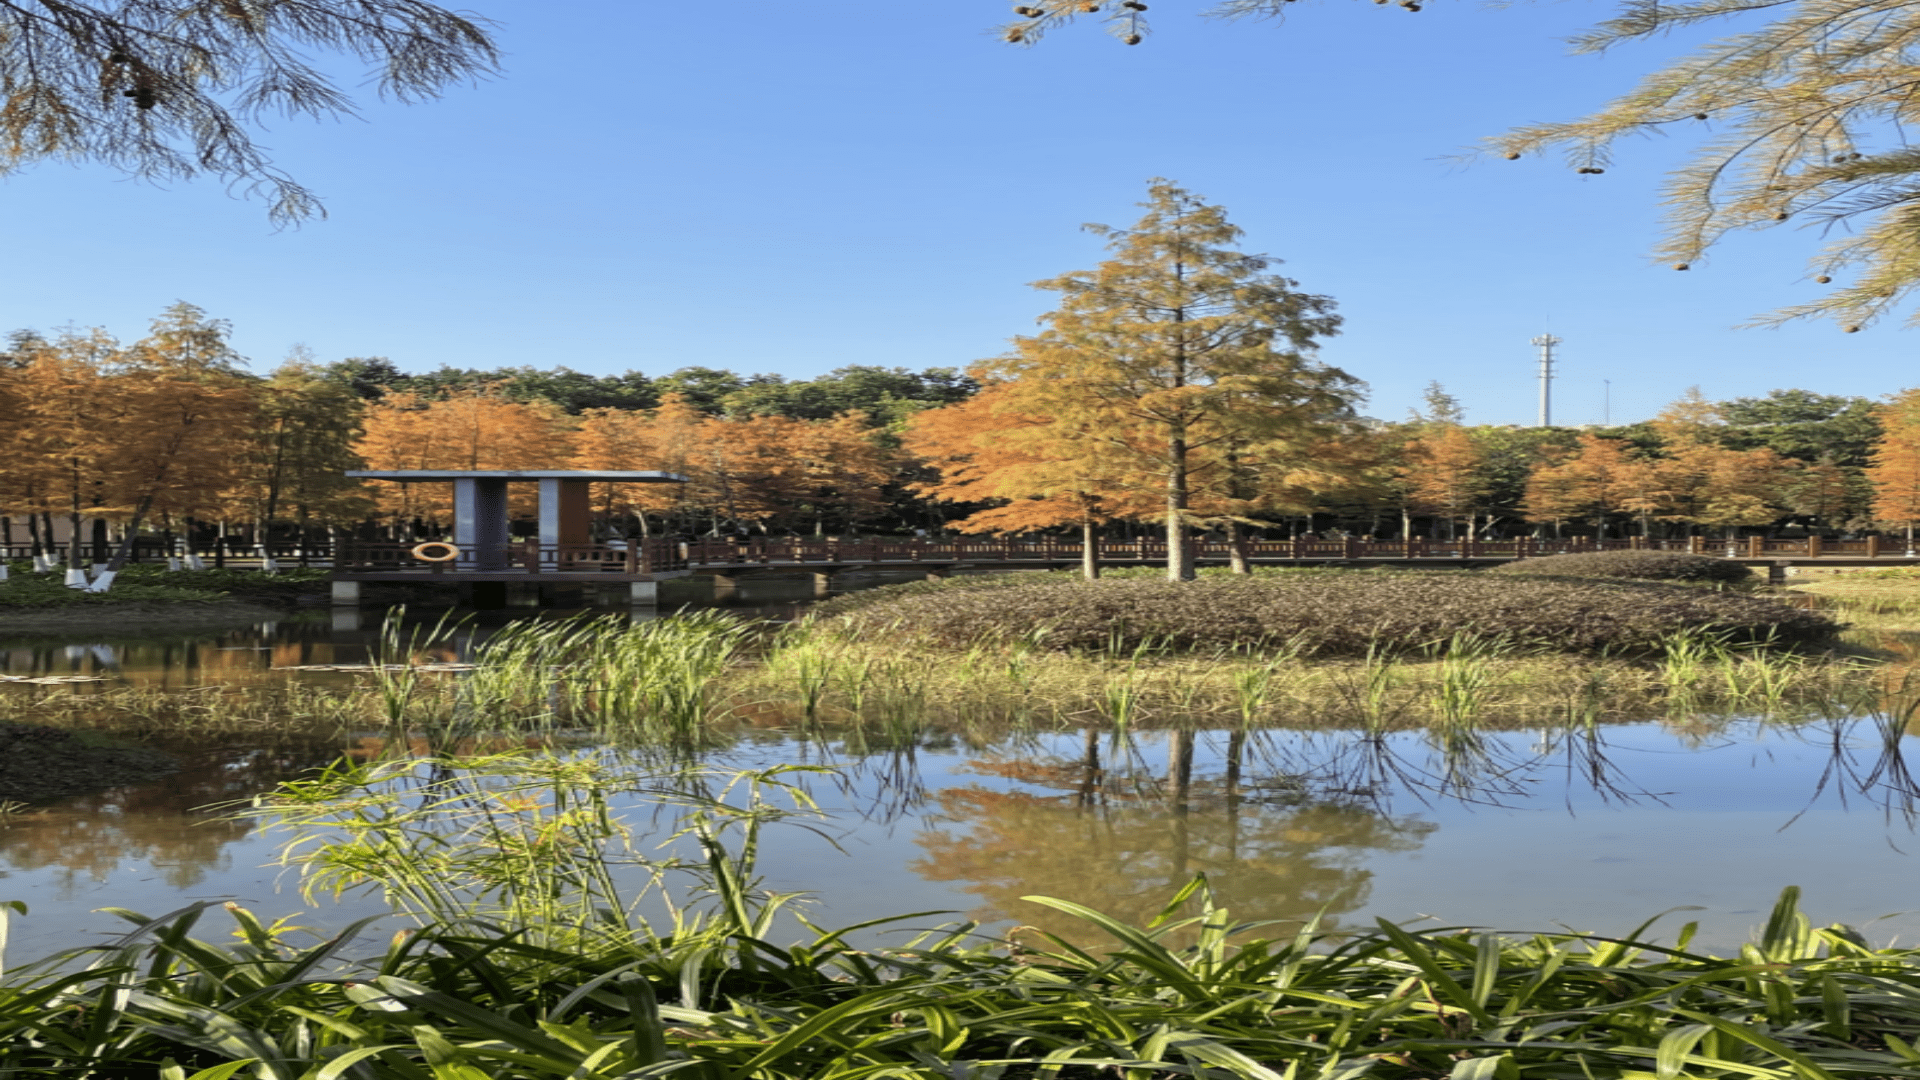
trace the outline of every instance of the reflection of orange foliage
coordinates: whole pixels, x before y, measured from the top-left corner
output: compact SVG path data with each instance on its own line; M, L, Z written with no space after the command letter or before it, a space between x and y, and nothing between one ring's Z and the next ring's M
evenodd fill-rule
M1364 808L1342 805L1196 807L1184 814L1163 803L1080 807L1074 794L1048 795L965 787L940 791L936 802L949 827L927 829L917 839L926 855L910 867L925 879L957 882L983 901L970 915L981 920L1014 920L1083 940L1093 937L1075 919L1019 900L1024 895L1048 895L1085 904L1138 926L1153 918L1176 890L1202 870L1237 919L1299 921L1324 908L1331 914L1364 904L1371 874L1363 865L1372 855L1416 849L1435 825L1409 819L1389 819ZM1021 769L994 763L980 770L1017 777ZM1075 765L1059 769L1070 783ZM1046 783L1045 769L1031 778Z
M228 847L252 834L255 824L204 812L202 808L240 801L337 758L338 743L318 738L236 752L187 742L161 745L181 759L181 769L161 780L67 800L50 809L0 819L0 866L11 872L58 868L59 887L68 894L86 882L104 881L127 861L138 860L153 868L171 890L185 889L200 882L208 869L227 865ZM127 896L113 901L137 909L170 908L176 901L162 889L154 897Z

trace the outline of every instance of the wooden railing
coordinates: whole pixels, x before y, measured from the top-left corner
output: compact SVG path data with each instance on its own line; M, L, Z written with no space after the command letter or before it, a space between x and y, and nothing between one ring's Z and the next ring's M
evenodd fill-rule
M442 562L423 560L413 554L413 544L352 542L343 544L335 570L358 573L409 572L519 571L530 574L555 573L614 573L637 575L685 569L687 565L682 544L661 538L625 543L599 544L543 544L532 541L512 543L485 564L472 551L464 551L455 559Z
M553 546L522 540L509 545L495 569L537 574L550 572L647 574L693 568L938 563L1061 564L1081 559L1081 544L1073 539L1014 540L997 538L925 540L751 539L708 538L692 541L653 538L629 542ZM1701 538L1664 540L1567 538L1483 541L1323 539L1256 540L1246 543L1246 554L1255 561L1458 559L1509 560L1568 553L1619 550L1666 550L1745 559L1909 558L1905 543L1897 538L1871 537L1854 540L1812 538L1774 539L1755 536L1732 540ZM412 557L410 543L347 541L340 546L338 563L327 545L278 544L244 549L203 550L198 553L207 566L259 567L268 556L282 567L310 565L354 572L481 570L469 554L448 563L432 563ZM1107 563L1165 561L1164 540L1097 540L1097 559ZM1224 541L1196 541L1196 559L1223 562L1232 554ZM169 553L158 544L143 542L136 547L136 562L163 562ZM0 545L0 558L27 559L33 552L28 544Z
M689 567L938 562L1055 563L1080 560L1081 544L1074 540L1021 541L1002 539L916 541L886 540L744 540L706 539L685 544ZM1404 559L1453 558L1508 560L1566 553L1632 549L1694 550L1700 546L1690 541L1594 540L1582 538L1559 540L1522 539L1494 541L1303 539L1247 541L1244 551L1253 560ZM1167 552L1164 540L1096 541L1096 557L1103 562L1164 561ZM1194 545L1197 559L1224 560L1231 556L1230 545L1220 541L1199 541ZM1709 547L1706 554L1722 554Z

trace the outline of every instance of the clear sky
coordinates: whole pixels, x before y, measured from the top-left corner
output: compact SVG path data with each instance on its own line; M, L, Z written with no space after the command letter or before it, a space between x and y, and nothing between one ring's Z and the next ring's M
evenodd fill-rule
M0 182L0 328L101 325L130 340L167 304L184 299L234 323L236 344L263 371L302 343L323 359L384 355L404 368L560 364L595 373L701 365L806 378L845 364L960 365L998 352L1050 305L1026 282L1095 264L1104 251L1081 222L1131 223L1149 177L1166 176L1218 203L1307 290L1335 297L1348 323L1321 355L1372 386L1368 414L1398 419L1434 379L1463 399L1470 422L1531 422L1537 385L1530 338L1546 329L1564 338L1555 420L1600 421L1609 379L1612 421L1641 419L1694 384L1715 399L1790 387L1875 397L1913 384L1914 335L1890 323L1852 336L1825 322L1777 330L1735 330L1747 318L1811 294L1802 264L1820 238L1791 228L1741 237L1686 274L1653 265L1661 175L1690 145L1687 135L1630 145L1600 178L1545 159L1458 165L1456 152L1515 123L1570 117L1607 99L1685 44L1672 38L1599 57L1568 57L1560 39L1612 10L1597 0L1491 7L1432 0L1419 13L1350 0L1301 0L1282 23L1197 19L1206 0L1153 0L1154 36L1130 49L1086 23L1023 50L991 35L1010 5L986 0L853 4L758 0L711 4L624 0L471 0L498 28L507 63L502 77L418 107L364 101L362 123L277 123L265 138L279 163L323 196L332 217L286 232L213 179L162 190L95 169L44 164Z

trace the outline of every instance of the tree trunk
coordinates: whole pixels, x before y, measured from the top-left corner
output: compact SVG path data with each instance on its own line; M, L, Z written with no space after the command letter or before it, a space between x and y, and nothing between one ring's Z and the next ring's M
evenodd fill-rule
M1082 518L1082 573L1086 580L1096 580L1101 576L1098 555L1098 535L1091 515Z
M76 467L72 479L69 509L70 536L68 546L66 586L76 588L84 588L86 584L81 485Z
M51 553L51 545L43 537L40 529L37 515L30 511L26 514L28 527L29 539L36 562L34 569L39 570L43 567L42 558Z
M1082 782L1076 793L1075 804L1082 808L1089 807L1097 801L1101 786L1102 772L1099 748L1099 732L1094 726L1089 725L1084 729L1083 738Z
M1195 579L1193 551L1189 541L1186 514L1189 504L1188 446L1183 432L1169 439L1167 454L1168 477L1166 534L1167 550L1167 576L1170 581L1181 582Z
M1240 522L1229 520L1226 526L1229 552L1230 573L1237 575L1251 575L1251 568L1248 553L1248 540L1246 531Z
M1194 736L1192 730L1185 728L1174 728L1169 733L1169 778L1171 799L1175 815L1183 815L1187 813L1191 790L1192 773L1194 760Z
M94 581L87 589L92 592L105 593L109 590L116 575L130 559L140 526L150 509L157 493L150 490L138 504L131 519L127 522L118 548Z

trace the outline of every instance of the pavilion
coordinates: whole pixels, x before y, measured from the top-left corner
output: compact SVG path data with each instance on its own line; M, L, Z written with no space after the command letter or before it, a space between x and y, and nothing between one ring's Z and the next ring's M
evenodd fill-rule
M451 540L417 545L355 542L343 545L332 575L333 599L336 604L358 604L361 581L420 582L453 584L628 583L631 601L649 605L657 600L657 581L688 575L677 544L664 540L594 543L591 536L590 485L597 483L686 483L686 475L656 471L495 470L358 470L345 473L349 478L403 483L452 483L454 509ZM538 483L538 539L516 543L512 537L507 485L514 483Z

